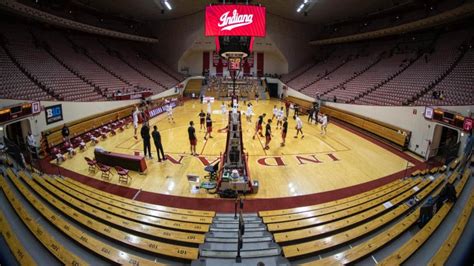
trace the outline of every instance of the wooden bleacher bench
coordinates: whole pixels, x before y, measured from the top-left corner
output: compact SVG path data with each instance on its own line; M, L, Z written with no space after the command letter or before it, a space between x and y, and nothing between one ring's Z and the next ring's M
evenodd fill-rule
M330 265L353 264L359 260L377 250L396 238L412 226L415 225L419 218L421 204L417 208L417 209L388 229L366 241L355 246L347 250L307 264L308 265ZM439 194L440 189L436 191L432 191L436 186L435 181L428 188L417 195L420 199L420 201L427 197L430 194L435 195ZM448 182L453 182L456 178L457 174L452 174L448 180ZM396 209L400 209L407 206L405 203ZM442 182L445 178L442 176L437 179ZM439 189L443 186L438 185Z
M413 172L412 172L411 176L414 177L415 177L421 174L421 170L417 169L419 170L417 170Z
M42 197L65 215L83 225L91 230L122 243L138 249L174 258L186 260L195 260L198 256L198 249L196 248L178 245L170 244L137 236L107 225L79 212L58 200L50 194L45 191L37 184L32 180L22 179L27 183ZM11 170L9 168L9 175L16 187L22 192L25 197L31 196L27 189L19 181ZM168 233L164 232L164 237Z
M34 180L46 189L43 189L37 184L23 173L20 173L20 177L27 183L40 195L46 200L55 205L57 201L51 196L53 195L84 212L91 218L95 218L106 221L119 227L140 233L150 237L154 237L196 244L200 244L204 242L204 235L202 234L188 233L164 229L135 222L118 216L101 210L92 206L85 204L61 191L48 183L40 177L34 177ZM58 206L62 203L61 201Z
M205 224L201 224L184 222L180 222L173 220L164 219L146 215L130 211L111 205L107 203L96 200L66 186L58 182L53 178L46 175L43 176L43 179L37 175L33 174L34 178L40 180L45 180L55 187L80 200L105 211L111 212L112 214L120 216L124 218L131 219L141 223L163 227L193 232L197 232L204 233L209 231L209 225Z
M298 220L308 218L319 216L327 214L335 215L336 212L341 211L347 211L351 208L362 204L368 202L372 201L398 189L403 187L409 185L410 181L411 180L407 180L396 182L397 184L388 188L366 196L360 197L359 198L342 204L336 205L334 207L314 210L292 214L266 217L263 217L263 222L267 224L272 223L277 223L286 222L294 220Z
M94 237L79 229L74 225L69 223L61 217L57 215L53 212L34 196L23 186L19 187L15 184L19 190L36 210L59 230L78 243L97 255L106 259L114 263L125 265L160 265L160 264L134 255L126 252L104 243ZM13 172L7 173L13 182L18 184L18 181ZM87 265L86 263L81 261L81 265ZM66 263L64 264L76 265L72 263Z
M313 241L304 242L300 244L292 245L283 247L284 257L291 258L313 253L332 248L356 239L381 227L407 212L411 207L406 204L401 204L392 210L370 221L340 233L339 233ZM441 177L432 182L417 195L421 198L425 198L438 186L445 180ZM378 248L376 243L370 244L370 248ZM340 265L341 261L336 261L328 264L334 265L335 264ZM336 259L344 262L340 254ZM318 264L319 261L315 261L311 264Z
M326 106L322 106L320 111L332 117L350 124L374 134L397 145L402 148L406 149L408 145L410 140L411 132L407 130L379 121L372 119L356 114L345 111L332 107ZM399 132L406 132L404 134Z
M449 165L449 168L452 170L456 168L460 162L462 158L456 158L456 159L452 161Z
M36 266L37 264L27 251L22 244L18 239L12 229L9 223L5 217L2 211L0 209L0 232L7 244L10 250L15 257L16 261L21 265ZM5 177L1 176L2 180Z
M450 211L454 204L453 202L445 202L442 206L424 227L419 231L408 241L401 247L396 251L379 263L381 265L400 265L405 261L421 247L438 227ZM465 172L457 188L456 194L459 195L468 179L471 173L469 169L465 171Z
M293 208L267 211L260 211L258 215L264 219L267 217L289 215L303 212L316 210L328 208L337 206L343 204L347 204L353 201L370 196L370 195L379 193L384 190L397 185L403 180L398 179L394 181L384 185L365 192L361 193L348 197L328 202L309 206Z
M393 208L416 195L420 191L424 189L430 182L430 180L423 180L411 189L396 197L390 200L388 205L385 203L368 210L344 219L317 226L296 230L280 233L274 233L274 238L277 243L281 243L290 241L299 240L316 237L331 232L336 231L367 220L377 215L381 214L389 209ZM290 253L300 249L308 248L311 244L306 245L298 244L299 245L287 246L285 247ZM306 242L307 244L312 242Z
M458 219L454 227L451 231L448 237L441 246L436 253L431 259L428 265L435 266L440 266L445 264L451 254L463 232L465 228L474 207L474 192L472 190L468 201L464 207L461 214Z
M289 96L285 98L284 101L288 101L299 106L299 110L301 114L305 114L309 112L309 110L313 108L313 102L305 100L291 96Z
M85 185L81 183L70 178L63 179L58 179L58 182L60 182L71 187L72 186L78 188L82 191L88 191L96 194L104 198L112 199L121 203L120 207L125 208L132 208L130 209L137 212L141 212L142 209L146 209L147 211L154 210L171 213L180 214L191 216L198 216L199 220L198 223L205 223L209 224L212 223L212 219L215 215L215 212L211 211L204 211L184 209L169 207L142 202L122 197L96 189L90 186ZM185 219L185 221L189 221L189 219Z
M439 171L440 167L434 167L428 172L431 174L435 174Z
M34 219L30 216L20 202L13 193L3 177L4 176L0 176L0 185L8 200L12 206L19 217L24 223L35 237L60 261L65 264L70 265L88 265L87 263L77 256L68 250L45 230L43 227L36 223Z
M319 216L313 217L317 215L315 211L299 214L293 215L302 217L300 220L283 222L267 224L268 231L273 232L290 230L294 230L300 228L311 226L317 226L317 225L334 221L365 211L384 203L400 195L409 190L420 183L421 179L415 180L409 180L405 185L398 188L394 190L389 192L382 196L351 208L345 209ZM305 216L311 217L306 219Z

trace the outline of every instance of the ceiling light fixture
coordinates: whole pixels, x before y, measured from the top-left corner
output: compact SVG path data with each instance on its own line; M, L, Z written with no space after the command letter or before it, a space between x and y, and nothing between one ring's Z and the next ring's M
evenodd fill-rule
M301 12L301 11L304 7L306 5L302 4L298 7L297 11L298 13Z
M166 0L164 2L164 4L167 8L168 10L172 10L172 8L168 1Z

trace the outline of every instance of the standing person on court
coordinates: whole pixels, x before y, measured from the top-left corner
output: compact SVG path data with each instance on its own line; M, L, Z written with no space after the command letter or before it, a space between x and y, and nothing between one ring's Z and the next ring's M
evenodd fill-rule
M166 158L164 154L163 148L161 140L161 135L157 128L156 124L153 128L154 128L153 132L152 133L152 137L154 141L155 146L157 151L158 162L161 162L162 160L166 160ZM160 158L160 154L161 152L161 157L163 158Z
M61 133L63 137L64 141L67 141L65 142L69 141L70 130L69 129L66 124L64 124L62 130L61 128Z
M196 156L198 155L196 151L197 139L195 132L194 123L195 122L191 121L189 123L188 131L188 135L190 143L190 147L191 155Z
M209 138L213 138L212 135L212 122L211 115L212 114L208 113L206 119L206 129L207 129L206 133L204 137L205 140L207 140L207 136L209 136Z
M278 110L277 106L275 104L273 109L272 113L273 111L272 120L274 120L277 116L279 111Z
M286 117L284 117L283 119L282 132L281 130L282 136L282 141L281 145L282 147L285 146L286 141L286 137L288 128L288 122Z
M310 123L312 122L313 118L314 111L314 107L310 109L309 108L308 114L308 118L307 122Z
M299 116L295 115L293 117L295 121L296 119L296 128L295 126L296 132L296 136L295 134L294 138L297 138L300 132L302 135L301 139L305 138L304 137L304 134L302 130L303 124Z
M284 113L283 106L279 109L281 110L277 110L277 114L276 116L277 120L276 129L277 129L282 126L284 115Z
M290 117L289 116L290 102L288 101L285 102L286 117Z
M321 121L321 133L319 134L324 135L327 133L328 117L327 118L326 114L322 114Z
M255 137L258 133L261 137L263 137L262 130L262 126L264 122L263 121L266 115L265 113L259 116L257 121L256 124L255 134L253 135L253 139L255 139Z
M265 137L266 141L265 144L265 148L263 149L268 150L269 148L269 144L271 140L272 135L271 128L271 124L272 120L270 119L268 119L265 132Z
M201 108L201 111L198 116L199 116L200 120L200 130L204 129L202 128L205 127L205 121L206 115Z
M209 115L212 111L211 105L211 101L209 100L207 100L207 113L209 113Z
M257 89L255 92L255 99L258 104L259 99L259 95Z
M148 152L149 159L153 159L152 155L151 154L150 134L150 129L148 125L148 122L144 122L140 132L143 140L144 148L144 155L146 158Z
M166 109L168 118L168 122L173 123L175 123L173 115L173 108L171 104L171 102L170 102L166 105Z
M133 113L132 114L133 123L134 131L134 137L137 141L138 138L137 137L138 124L139 120L138 122L138 117L140 113L137 106L136 108L135 106L135 109Z
M251 120L252 114L253 116L253 111L252 104L250 103L248 103L247 107L246 116L247 122L251 122L249 123L253 122Z

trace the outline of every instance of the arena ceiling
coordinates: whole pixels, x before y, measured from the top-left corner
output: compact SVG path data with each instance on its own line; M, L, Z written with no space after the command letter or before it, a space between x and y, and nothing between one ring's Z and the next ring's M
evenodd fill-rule
M279 16L296 21L311 24L325 24L357 17L361 17L367 14L390 8L394 6L396 2L412 2L409 0L337 0L309 0L311 5L306 17L303 12L297 14L296 10L305 0L254 0L250 3L257 4L261 4L267 7L267 12ZM218 2L207 0L167 0L171 5L173 9L169 12L163 5L164 13L162 14L162 0L116 0L112 1L106 0L76 0L75 2L88 6L102 12L110 13L126 17L132 17L137 20L144 21L155 21L178 18L198 12L204 9L206 5Z

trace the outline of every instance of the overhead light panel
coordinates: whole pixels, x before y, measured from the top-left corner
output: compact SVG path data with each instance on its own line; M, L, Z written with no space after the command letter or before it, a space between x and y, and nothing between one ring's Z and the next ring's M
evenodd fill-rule
M172 8L168 1L166 0L164 2L164 4L167 8L168 10L172 10Z
M298 13L301 12L301 11L304 7L306 5L302 4L298 7L297 11Z

